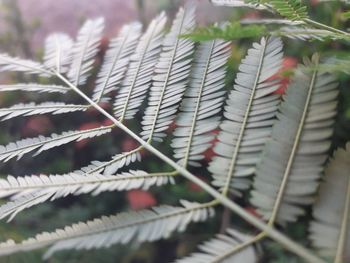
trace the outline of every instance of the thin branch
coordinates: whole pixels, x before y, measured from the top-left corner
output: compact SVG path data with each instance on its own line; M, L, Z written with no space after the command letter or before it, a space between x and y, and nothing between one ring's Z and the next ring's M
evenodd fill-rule
M338 247L334 261L334 263L339 263L343 262L344 258L343 259L344 252L346 249L347 235L349 226L350 208L350 179L349 177L348 182L346 200L344 207L344 212L342 216L342 219L340 233L338 242L337 247Z

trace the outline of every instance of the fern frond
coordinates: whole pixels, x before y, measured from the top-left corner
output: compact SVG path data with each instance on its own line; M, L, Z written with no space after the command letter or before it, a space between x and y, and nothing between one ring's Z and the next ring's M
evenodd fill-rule
M155 64L161 50L161 45L163 37L163 31L166 21L165 13L162 13L153 19L148 28L141 38L138 44L135 52L130 59L129 66L124 79L115 100L114 107L115 114L121 122L125 119L130 119L138 112L139 108L144 100L149 89Z
M104 26L104 22L103 18L99 18L94 20L87 20L79 31L77 39L72 48L72 62L69 70L67 74L68 78L72 81L72 83L76 86L85 84L93 65L95 55L97 54L101 36Z
M40 104L30 103L26 104L20 103L22 104L17 104L8 108L0 108L0 117L4 117L0 120L7 120L15 117L22 116L26 116L42 114L50 113L53 114L60 114L77 111L84 111L90 106L84 105L67 104L59 102L45 102Z
M48 150L55 147L74 141L78 141L89 138L100 136L111 131L111 126L103 126L99 128L77 131L73 131L63 132L61 135L53 134L49 137L40 136L35 138L31 138L23 139L19 141L10 143L6 146L0 145L0 161L5 162L15 157L19 159L25 154L30 152L36 150L35 156L44 151Z
M193 30L195 23L194 15L195 11L195 7L190 5L185 8L180 8L173 23L170 31L165 37L163 44L163 48L159 60L155 66L155 73L146 110L143 118L142 125L143 130L141 133L143 140L152 140L161 141L165 135L164 131L168 128L174 118L186 87L187 80L190 72L192 56L194 48L193 42L187 39L179 39L178 36L184 34L189 33Z
M277 110L279 102L279 96L271 93L279 88L279 81L271 79L280 69L282 64L282 41L278 38L271 37L261 39L260 43L254 43L252 48L248 50L247 56L243 59L239 68L240 72L237 75L233 89L230 93L226 103L224 114L225 119L220 126L220 132L218 136L219 141L214 148L214 152L217 154L209 165L209 170L213 175L214 180L212 184L220 188L225 192L229 190L235 192L238 190L244 190L250 187L251 181L248 177L254 173L256 164L262 151L264 145L271 134L271 129Z
M293 26L284 26L286 27L282 27L278 30L271 32L272 35L286 37L291 39L302 40L314 40L323 41L331 39L334 40L350 40L349 36L342 34L337 33L322 29L316 29L307 27Z
M347 142L346 149L338 149L329 163L325 171L325 177L321 185L318 199L313 208L313 214L314 220L310 226L310 237L313 247L317 249L319 253L327 257L333 258L335 263L346 262L350 259L350 172L350 143Z
M105 55L103 63L97 77L96 83L93 96L93 100L97 102L106 94L116 89L122 80L129 63L130 56L134 51L141 33L142 26L139 22L135 22L123 26L118 36L110 41L109 47Z
M293 21L297 20L301 21L307 18L308 18L307 10L307 6L303 5L302 0L272 0L267 2L272 6L272 8L275 10L282 16L287 18L288 19Z
M188 38L194 41L205 41L218 39L229 40L241 39L244 38L259 37L267 33L266 27L263 25L247 25L243 26L238 22L231 23L227 23L223 26L219 26L215 25L201 28L201 27L196 29L192 32L188 34L182 34L182 37Z
M160 186L169 183L175 184L171 173L149 173L139 170L126 172L116 175L103 175L95 173L90 175L73 173L62 175L55 175L45 176L47 175L18 177L8 176L7 179L0 179L0 197L12 196L10 202L0 206L0 219L10 216L8 221L12 220L18 213L28 208L48 200L52 201L72 194L77 195L90 193L95 196L106 191L118 191L136 189L141 188L145 190L154 185Z
M66 73L68 69L68 65L70 64L72 58L71 53L73 45L73 41L68 35L61 33L56 33L48 36L45 41L44 63L45 67L51 70L56 71L59 73Z
M269 1L253 0L210 0L213 4L221 6L244 7L250 7L255 9L266 10L266 9L270 11L272 9L277 12L282 16L290 20L297 21L301 21L308 18L307 9L303 4L301 0L273 0Z
M0 85L0 92L11 91L26 91L30 92L35 91L41 93L45 92L52 93L56 93L54 92L61 93L65 93L71 89L69 88L64 86L54 85L45 85L34 83L24 83L22 84L16 84Z
M330 138L333 132L333 126L337 103L336 99L338 92L334 76L317 71L318 56L314 55L312 63L308 61L307 66L317 69L311 71L301 67L296 72L293 83L288 89L277 115L278 119L273 126L272 137L265 145L261 160L257 167L251 201L257 208L264 218L283 223L290 221L295 221L297 217L303 214L304 210L301 206L308 205L313 202L315 192L318 186L318 181L323 171L323 166L331 143Z
M74 172L79 173L86 173L84 174L100 173L106 175L111 175L118 171L119 169L132 163L136 161L141 161L141 159L140 148L136 148L136 149L113 156L111 160L102 162L100 161L92 161L88 166L81 168L77 171Z
M205 204L193 203L186 201L181 201L183 207L176 207L165 205L155 207L149 210L134 211L121 213L110 217L105 216L85 223L81 222L50 233L44 232L17 244L12 239L0 244L0 255L6 255L15 253L21 251L27 251L49 246L51 246L44 256L46 258L50 257L55 252L68 249L88 249L106 247L119 243L124 245L132 240L140 242L153 241L168 237L175 231L184 231L189 223L194 222L200 222L205 220L209 217L213 216L214 212L210 204Z
M52 75L52 73L48 70L41 64L37 62L29 60L27 60L15 57L10 57L9 55L5 54L0 54L0 72L3 71L14 71L23 72L29 74L38 74L47 77Z
M247 18L240 20L240 24L246 25L247 24L264 24L269 25L274 24L279 25L296 26L304 24L304 22L302 21L293 21L286 19L268 19L270 18L265 19Z
M174 156L184 168L188 164L195 166L200 166L199 161L205 157L201 154L210 147L215 135L211 133L219 125L220 117L216 115L221 111L221 107L223 103L225 92L223 88L225 84L225 66L231 52L230 43L219 40L201 43L196 51L191 74L191 80L185 94L180 107L180 111L176 121L177 127L174 133L174 138L171 144L174 150Z
M199 246L199 250L202 251L194 253L188 257L181 259L176 261L176 263L243 263L254 263L258 262L258 257L256 252L253 246L246 247L241 250L237 251L239 245L247 241L251 240L252 237L241 233L233 229L226 229L227 234L219 234L214 238L210 240Z
M221 6L240 7L245 7L252 8L260 10L265 10L266 8L266 6L261 4L253 3L248 2L250 1L238 0L211 0L209 1L215 5ZM257 2L256 0L255 2Z
M332 56L325 59L325 61L319 66L319 70L322 71L332 73L337 73L342 72L346 74L350 75L350 56L344 56L340 57Z

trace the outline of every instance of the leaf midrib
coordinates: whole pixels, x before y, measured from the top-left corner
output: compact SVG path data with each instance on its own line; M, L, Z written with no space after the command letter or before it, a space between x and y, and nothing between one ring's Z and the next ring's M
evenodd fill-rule
M337 246L336 254L335 256L334 263L339 263L343 262L343 256L346 249L347 237L347 233L349 229L350 205L350 178L348 175L348 181L346 197L344 207L344 211L342 217L340 232L338 239Z
M78 238L92 235L105 232L131 227L139 225L143 225L153 221L163 220L163 219L176 216L197 210L208 208L212 207L214 205L210 202L211 203L200 204L196 206L188 208L180 208L174 212L170 212L162 214L157 214L150 218L145 219L141 219L135 222L129 223L124 224L126 225L118 226L114 226L109 228L103 227L105 228L75 235L74 234L66 236L62 236L50 239L51 240L45 240L37 241L33 243L25 244L22 243L16 244L17 247L36 246L40 244L43 246L46 246L62 240L69 240ZM17 250L20 251L24 248ZM93 222L92 220L88 222ZM176 209L177 207L173 207ZM153 212L156 213L158 212Z
M216 42L217 41L213 40L210 49L208 53L208 57L200 87L200 90L197 99L195 111L193 116L192 123L190 131L188 143L186 149L185 157L183 162L183 166L186 168L189 157L195 130L196 125L197 121L197 117L202 99L202 95L206 80L207 80L207 74L211 60L212 60L212 55Z
M291 169L293 165L294 159L297 153L297 151L301 138L309 107L311 101L312 93L314 89L317 75L317 69L312 72L313 74L309 86L309 88L303 111L296 134L294 140L293 145L286 167L280 187L274 205L269 221L269 224L272 225L276 219L278 214L278 211L281 205L283 200L283 196L288 184L288 181ZM314 66L316 69L318 65L318 60Z
M173 65L173 62L175 58L177 52L178 42L179 44L179 39L180 38L176 37L176 41L173 50L169 65L170 65L167 72L166 77L163 84L162 91L159 98L159 102L157 106L156 111L154 115L154 118L151 130L149 134L149 139L148 137L147 143L151 143L152 139L155 129L158 118L158 114L159 114L163 99L170 76ZM178 32L178 35L180 35L182 30L183 24L186 14L186 10L184 9L183 15L181 21Z
M41 185L13 186L2 188L0 188L0 192L3 191L11 191L16 190L16 191L32 189L38 189L48 187L46 188L64 187L68 185L70 186L75 185L81 185L83 188L83 185L88 184L104 183L107 182L120 181L132 179L146 179L156 177L160 177L171 176L175 175L171 172L166 172L162 173L154 173L139 175L135 175L129 172L128 175L118 174L120 175L113 175L105 176L107 175L102 175L103 178L100 178L87 180L82 177L80 181L75 180L74 182L68 181L61 183L52 183L50 184L44 183ZM74 176L74 172L66 175L67 176ZM50 176L47 176L47 179L51 180Z
M114 68L116 64L119 59L119 57L121 54L127 39L129 38L129 36L130 32L128 31L126 35L127 36L124 36L123 40L119 48L118 52L115 53L113 57L113 62L110 68L109 69L108 73L105 77L105 79L103 83L102 88L99 92L99 94L96 100L96 102L99 102L104 94L105 89L106 91L107 85L112 74Z
M109 126L105 126L93 129L80 131L76 133L73 133L53 138L43 141L29 145L21 147L8 151L0 152L0 156L4 154L6 154L17 151L21 151L27 148L36 147L32 149L35 150L35 148L40 147L40 145L57 140L63 139L68 137L80 135L87 133L93 132L99 130L110 129L116 125L111 125Z
M131 85L127 87L129 88L126 100L124 103L124 105L121 116L119 119L120 122L123 122L124 119L127 111L129 102L132 94L132 92L135 86L135 84L139 74L138 74L141 68L145 55L147 52L153 36L155 29L157 26L156 24L152 29L151 33L148 37L147 39L146 46L144 49L138 64L131 84Z
M83 65L84 56L88 46L89 42L90 41L92 32L95 30L95 27L92 27L89 31L88 35L83 47L82 52L79 53L78 62L79 62L78 67L78 69L74 84L77 86L79 85L79 81L81 76L80 75L81 70Z
M237 140L236 145L230 164L226 183L222 191L222 194L227 195L229 190L230 185L233 175L239 151L243 140L244 134L248 121L251 109L253 104L254 98L259 81L265 57L266 48L267 46L268 38L265 38L265 42L262 50L255 79L247 107L242 124L240 130Z

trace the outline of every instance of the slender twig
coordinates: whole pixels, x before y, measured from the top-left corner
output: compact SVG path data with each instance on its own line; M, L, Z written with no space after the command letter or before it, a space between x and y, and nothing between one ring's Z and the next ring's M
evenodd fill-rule
M345 31L340 30L330 26L317 22L311 19L303 19L304 22L317 28L326 30L339 34L344 35L350 38L350 33L349 33Z
M345 250L346 252L347 235L349 227L349 220L350 214L349 216L350 208L350 177L348 180L347 193L344 208L343 218L342 219L340 232L338 240L337 247L336 255L334 261L334 263L339 263L343 262L344 258L343 259Z

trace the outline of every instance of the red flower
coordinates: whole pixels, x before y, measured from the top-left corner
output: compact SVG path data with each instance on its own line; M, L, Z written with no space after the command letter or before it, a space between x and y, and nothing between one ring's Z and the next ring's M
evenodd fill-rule
M157 204L157 202L153 195L150 193L145 191L139 190L132 190L128 192L127 193L127 199L131 208L134 210L138 210L146 208L153 206Z
M173 133L177 126L176 121L172 121L169 126L167 130L166 129L166 133L171 134Z
M214 147L217 142L218 142L217 135L219 133L219 129L217 129L211 132L211 133L215 135L214 139L209 143L211 143L211 147L206 150L203 154L204 154L204 160L208 162L212 160L212 158L217 154L214 151Z
M284 94L288 86L290 81L290 77L285 75L288 71L294 69L297 65L298 62L296 58L292 57L285 57L283 60L282 66L281 70L272 78L277 78L281 79L280 83L280 87L273 93L278 94Z

